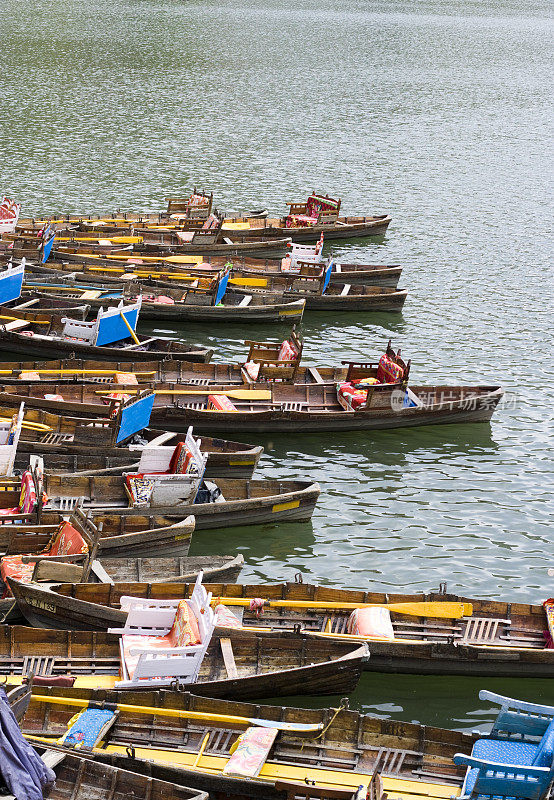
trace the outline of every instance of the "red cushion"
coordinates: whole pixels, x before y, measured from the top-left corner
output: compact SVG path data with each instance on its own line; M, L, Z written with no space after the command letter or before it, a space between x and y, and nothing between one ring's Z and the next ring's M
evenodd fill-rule
M347 403L352 409L356 409L365 404L367 397L367 390L359 390L352 382L346 382L339 385L338 390L339 394L346 399Z
M180 442L176 446L171 458L168 471L172 474L186 474L189 463L192 457L192 455L184 443Z
M8 576L26 583L30 582L35 566L35 562L23 563L22 561L23 555L6 556L1 559L0 564L0 574L5 584L7 583L6 579ZM6 584L3 597L10 596L12 594Z
M394 383L401 379L403 375L403 368L394 362L391 358L384 354L380 359L376 377L380 383Z

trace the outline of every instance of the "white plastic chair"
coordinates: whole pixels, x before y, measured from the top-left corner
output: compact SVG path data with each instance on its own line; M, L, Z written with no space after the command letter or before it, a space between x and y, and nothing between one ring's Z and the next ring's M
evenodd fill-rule
M121 610L128 610L127 620L124 628L109 629L110 633L121 634L120 652L123 680L115 683L116 687L132 687L148 685L169 685L175 680L187 684L196 682L202 662L212 637L215 626L214 613L211 607L212 596L202 585L203 572L199 572L192 595L188 603L197 620L201 644L182 647L148 647L147 643L128 649L128 655L140 655L132 677L127 669L123 636L140 636L163 637L169 633L173 624L180 600L156 600L121 596Z

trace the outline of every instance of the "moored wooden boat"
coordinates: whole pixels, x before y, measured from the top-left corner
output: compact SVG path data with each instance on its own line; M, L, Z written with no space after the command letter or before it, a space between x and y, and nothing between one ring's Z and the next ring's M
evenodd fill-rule
M328 384L295 384L273 383L266 388L263 400L253 384L251 399L245 394L236 399L238 390L224 385L213 385L208 388L160 384L155 387L155 398L151 418L151 425L181 432L192 425L197 433L227 433L231 422L234 431L265 433L280 432L320 432L325 431L386 429L436 424L489 421L503 395L503 389L499 385L475 386L378 384L370 386L361 406L354 410L344 407L340 402L336 386ZM73 386L44 383L39 385L5 385L0 392L0 403L18 405L23 400L28 408L36 407L70 415L106 415L107 406L100 401L102 397L113 392L113 388L94 389L89 385ZM209 407L215 394L232 399L232 411ZM58 395L64 399L46 400L44 394Z
M119 360L123 357L130 356L137 361L168 358L191 361L209 361L214 351L210 349L162 337L151 337L135 334L138 343L129 344L123 341L101 346L89 342L64 335L64 325L59 318L51 317L47 320L38 322L29 321L24 325L9 329L9 325L0 326L0 346L1 350L36 358L55 358L78 355L110 361Z
M37 737L59 737L65 733L69 720L82 705L104 703L104 707L119 711L106 734L102 748L93 750L95 758L108 759L127 756L127 766L145 759L163 764L165 773L226 798L262 798L266 800L283 800L296 796L283 787L296 788L301 797L330 797L326 793L311 794L311 786L325 787L332 796L348 800L361 785L366 788L374 771L380 773L383 791L401 800L445 800L459 794L466 768L454 765L453 758L457 752L470 753L476 735L363 715L348 709L346 704L334 709L300 709L200 698L190 694L172 694L165 692L133 692L97 691L71 688L55 689L37 686L21 725L24 733ZM269 726L277 729L274 742L261 764L258 777L234 778L222 773L238 735L248 726ZM170 726L166 716L175 710L185 713L172 714ZM383 798L374 788L370 797Z
M63 317L68 316L74 319L82 320L86 319L91 307L87 302L77 303L70 298L56 297L37 297L33 292L23 292L17 301L0 305L0 322L4 325L6 320L12 318L45 323L52 322L53 318L59 320Z
M298 322L302 319L306 303L303 298L284 299L279 293L271 295L253 294L246 290L226 293L222 301L215 305L183 300L183 288L175 288L175 281L150 281L146 283L125 287L127 294L135 288L143 294L142 319L175 322L260 322L271 323ZM113 291L106 291L97 300L91 299L91 308L117 304L124 295L123 291L115 297ZM76 296L86 293L76 290Z
M97 556L103 560L111 558L139 558L178 557L187 555L195 525L194 515L184 515L179 519L167 519L162 515L140 513L128 516L95 514L94 523L101 529ZM42 514L41 523L10 524L6 522L0 525L0 551L11 554L26 553L36 553L45 548L63 520L67 518L68 513L51 512ZM114 575L118 574L114 567Z
M265 585L207 584L205 588L217 598L230 598L228 606L236 611L244 606L241 629L255 637L286 630L296 630L315 638L368 643L371 655L364 668L372 671L417 674L447 674L508 677L553 677L554 650L548 649L543 633L546 623L543 606L461 597L447 593L403 594L368 592L294 583ZM64 626L70 628L86 626L102 629L123 624L126 617L120 606L120 597L129 596L156 599L174 599L191 596L192 585L124 583L108 587L100 584L18 585L13 590L21 611L31 624L44 627ZM393 639L374 639L346 633L346 624L353 609L364 604L410 604L409 614L389 609L392 625ZM444 613L452 613L450 604L463 605L470 615L453 618L438 616L444 604L449 604ZM254 597L275 602L276 606L269 605L248 607ZM413 603L433 605L413 607ZM315 603L323 607L310 607Z
M286 310L288 304L305 300L305 310L390 311L400 311L407 296L407 290L394 288L385 284L353 283L331 281L332 267L330 263L326 277L317 269L310 269L311 275L293 276L287 274L258 276L253 272L246 272L230 278L227 291L220 305L202 305L199 310L190 299L182 300L185 287L180 285L180 280L189 282L191 277L189 273L155 271L148 267L147 271L148 277L135 285L127 284L125 292L143 293L142 318L161 319L177 318L179 309L183 309L184 318L199 319L225 313L230 320L234 314L236 318L254 318L255 312L261 317L263 306L284 306ZM111 289L108 283L97 289L98 297L94 300L84 285L70 295L76 299L84 298L93 308L117 302L124 296L122 287L120 295L114 296L115 279L110 277L111 268L104 274L97 266L94 273L79 273L74 277L80 281L93 280L114 281ZM36 283L37 289L45 294L57 289ZM135 266L125 274L130 277L138 275ZM61 286L56 298L68 293ZM50 275L55 279L55 273L51 270Z
M352 691L358 683L367 651L366 645L316 641L287 635L263 638L253 649L251 638L239 633L225 633L221 636L213 636L200 668L198 680L186 686L198 696L244 700L285 696L339 694ZM0 675L7 676L10 683L17 677L34 675L36 685L51 685L54 693L60 684L77 688L116 688L120 678L120 636L104 632L50 630L0 625ZM233 656L234 670L224 658L230 651Z
M115 416L106 419L73 417L50 413L36 409L23 409L24 420L17 444L15 460L18 469L26 469L29 464L29 455L41 451L46 472L97 472L101 470L115 474L124 470L131 473L147 457L162 457L167 459L167 455L186 443L188 433L178 433L142 427L149 421L151 400L147 390L137 397L121 403ZM202 451L206 458L204 477L251 478L263 451L263 447L234 442L219 438L203 437L201 445ZM13 418L14 408L0 406L0 421L6 426Z
M237 278L249 276L267 278L291 275L290 267L291 257L290 253L282 259L268 259L246 257L198 256L170 256L158 259L153 256L139 258L123 254L103 255L82 255L78 261L75 255L66 261L58 259L48 267L32 265L30 270L42 274L54 273L57 269L60 275L66 272L81 280L99 275L116 278L128 271L145 272L154 275L167 273L177 275L179 271L188 276L208 276L230 264L233 278ZM333 258L330 283L359 284L396 287L403 268L399 265L368 264L337 262ZM329 261L322 258L310 261L323 267ZM308 249L304 246L292 245L294 254L294 248ZM81 264L81 272L76 272Z
M85 441L69 432L57 434L55 427L49 425L50 431L45 433L25 431L19 441L14 467L21 470L27 468L30 454L40 451L43 457L45 472L73 473L81 472L88 474L103 470L115 474L132 471L139 463L142 444L132 444L128 447L95 445L91 439ZM203 436L202 441L202 451L208 455L205 478L251 478L263 452L263 447L239 443L217 438ZM61 420L55 415L30 410L26 415L26 419L46 420L62 428ZM146 445L168 432L146 428L135 437ZM175 433L164 440L164 446L176 446L185 439L185 433ZM64 426L69 430L69 424Z
M193 514L196 521L196 529L203 529L268 523L275 524L288 521L308 521L312 516L320 491L319 484L308 481L270 480L253 480L214 478L209 481L217 487L212 494L218 498L211 502L195 502L191 499L180 500L179 490L170 505L151 505L146 508L129 506L129 498L126 489L130 479L117 476L74 476L47 474L44 478L44 485L48 500L39 513L42 520L49 512L60 512L69 508L79 500L86 511L90 510L95 518L97 514L132 516L139 514L154 514L174 521Z
M54 742L52 747L44 748L37 746L37 751L45 763L55 773L55 783L47 792L47 800L96 800L100 798L149 798L153 800L208 800L209 796L205 791L184 786L171 780L167 781L150 774L137 773L133 768L134 764L127 761L96 760L85 751L77 750L68 752L56 747ZM10 800L15 796L2 794L0 797Z
M327 240L380 236L384 235L392 219L390 215L384 214L375 216L353 215L337 217L335 224L315 224L305 227L287 227L286 218L230 218L224 221L222 230L225 235L235 241L244 242L249 237L257 238L265 236L269 238L288 237L294 242L316 242L323 232Z

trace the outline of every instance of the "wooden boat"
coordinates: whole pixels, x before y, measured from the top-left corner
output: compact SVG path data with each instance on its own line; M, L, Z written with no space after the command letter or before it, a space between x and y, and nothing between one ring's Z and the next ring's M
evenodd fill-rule
M139 464L141 444L133 444L129 447L94 445L94 436L97 426L90 432L87 440L76 427L74 433L62 432L65 426L69 431L69 421L55 415L29 410L26 415L26 419L44 420L53 424L46 426L51 429L44 433L23 430L15 460L15 468L22 470L28 467L30 454L41 451L46 472L92 473L103 470L116 474L132 471ZM263 447L210 437L202 437L202 451L208 455L205 474L206 478L220 477L251 479L263 452ZM147 444L164 435L164 431L146 428L135 438ZM184 441L185 433L175 433L163 441L163 446L174 447ZM0 416L5 411L0 408ZM73 420L77 423L83 420Z
M273 383L263 390L252 387L252 401L244 393L236 400L238 389L223 385L212 385L207 388L187 386L177 388L170 384L157 384L150 424L171 430L183 431L192 425L196 433L228 433L231 411L211 407L210 397L228 397L234 409L232 419L232 430L264 434L276 432L319 432L341 430L366 430L411 427L424 425L489 421L503 395L503 390L497 385L481 386L417 385L382 384L369 387L362 406L355 410L346 410L340 402L336 386L327 384L297 384ZM19 405L23 400L28 408L36 407L70 415L106 415L106 405L102 405L100 398L113 391L113 387L97 389L85 384L78 386L43 383L39 385L3 385L0 392L0 404ZM59 395L63 400L45 400L44 394ZM260 399L260 391L270 393L268 399Z
M146 272L150 274L175 274L179 272L199 277L215 274L227 265L231 265L232 277L237 278L249 276L267 278L291 275L291 252L281 259L265 259L243 256L239 257L205 256L170 256L159 259L155 256L145 256L141 258L123 253L100 255L82 255L78 260L75 254L65 261L60 257L49 267L30 266L32 272L48 274L57 270L71 274L75 271L81 269L76 275L81 281L87 274L90 279L93 275L117 278L130 271ZM310 260L325 267L332 260L331 283L352 284L359 284L396 287L403 268L398 265L338 263L333 259L322 259L318 261ZM301 245L292 245L294 255L294 248L309 248Z
M551 677L554 673L554 650L548 649L543 633L546 623L543 606L461 597L448 593L402 594L367 592L296 583L260 585L205 584L205 588L236 611L244 607L241 630L257 636L295 630L318 639L368 643L371 655L364 668L371 671L416 674L444 674L507 677ZM33 626L102 629L123 625L126 617L119 604L122 595L152 599L174 599L190 596L193 585L123 583L109 586L98 584L61 584L48 586L21 584L11 587L22 613ZM346 633L347 621L353 609L368 604L393 604L390 613L394 639L372 639ZM464 617L442 617L437 614L453 613L450 604L460 605L471 614ZM261 598L274 604L254 607L264 611L258 616L248 608L252 598ZM432 604L413 607L414 603ZM406 614L393 608L406 610Z
M220 478L204 479L204 469L207 458L188 431L185 446L179 446L178 451L162 454L146 452L141 455L140 472L127 473L123 476L81 474L77 475L47 473L43 476L43 465L38 457L32 455L30 467L21 478L0 478L0 515L12 521L22 519L28 522L57 522L56 516L80 506L94 516L100 515L104 522L104 530L111 530L112 526L106 516L151 516L164 519L164 527L193 514L199 529L255 524L310 520L320 493L319 484L310 481L276 480L249 480Z
M300 297L306 301L306 311L360 311L401 312L408 293L407 290L387 287L353 284L329 283L329 278L324 276L312 278L301 276L297 278L283 278L267 279L267 288L260 288L249 284L250 278L244 278L245 284L239 290L242 294L246 289L254 295L268 291L272 295L279 294L288 302ZM231 296L237 289L231 284L229 291Z
M276 219L266 218L259 220L245 217L226 219L222 229L232 236L239 233L244 236L246 231L253 236L256 229L263 230L267 236L271 232L286 231L294 242L316 242L323 233L327 239L347 238L383 235L386 231L391 220L389 215L340 217L341 200L313 190L305 203L287 203L290 211L286 217Z
M234 307L257 309L262 302L287 308L287 304L304 299L306 310L401 311L407 296L407 290L392 288L388 286L330 282L333 265L331 261L323 274L319 267L307 267L301 275L266 275L258 276L252 272L241 273L230 278L222 306L203 305L198 312L188 299L184 301L186 318L193 312L195 320L205 317L204 309ZM110 288L109 281L114 281L126 276L133 280L142 274L135 266L126 271L108 267L105 272L99 267L88 267L86 271L75 273L75 279L81 281L102 279L109 282L96 288L97 297L91 299L90 290L84 283L69 295L77 299L86 299L93 308L143 293L142 317L156 319L174 319L183 302L183 294L195 273L191 270L180 272L174 269L153 271L149 264L138 284L129 284L114 296L115 281ZM44 294L52 293L58 298L69 293L61 287L56 294L56 287L34 283L35 289ZM56 273L51 269L48 274L55 279ZM253 312L245 311L244 318L251 316ZM208 311L214 314L223 312Z
M179 490L169 505L151 505L146 508L129 506L129 499L126 488L130 479L119 476L74 476L47 474L44 479L44 487L49 499L39 512L41 521L50 512L63 512L73 507L80 499L83 509L92 511L94 518L99 514L130 516L151 513L173 522L193 514L196 521L196 529L202 529L284 522L310 520L320 493L319 484L310 481L250 480L215 478L210 480L221 494L212 502L194 502L190 499L179 502Z
M136 361L171 358L175 360L199 361L208 362L214 352L210 349L173 340L168 338L150 337L135 334L138 343L127 344L123 338L108 345L97 345L83 339L76 338L68 333L74 326L68 327L68 320L63 321L58 317L50 317L37 321L16 320L0 327L0 346L1 350L37 358L58 358L62 356L79 355L111 361L120 360L122 356L129 355Z
M256 647L252 647L252 639L240 633L226 633L221 637L214 635L202 662L198 681L186 686L198 696L249 700L306 694L311 695L344 694L354 690L360 678L363 662L367 656L367 646L318 641L284 634L260 639ZM49 686L54 693L60 684L77 688L114 688L120 680L120 636L104 632L47 630L15 626L0 625L0 675L8 677L10 685L22 677L34 675L34 685Z
M269 238L288 237L294 242L316 242L323 232L327 240L381 236L385 234L392 219L390 215L365 216L361 215L339 216L334 223L315 224L308 227L287 227L286 218L267 218L263 219L246 217L240 218L236 217L225 220L222 229L224 235L234 241L244 242L250 236L256 239L265 236Z
M142 774L133 771L133 764L124 761L111 763L107 760L98 761L79 750L68 753L55 748L46 749L38 747L37 750L47 765L53 770L57 778L52 789L47 793L48 800L96 800L101 797L106 798L150 798L160 800L208 800L209 796L206 792L163 780L152 775Z
M93 519L97 527L101 528L98 553L104 565L108 559L122 558L124 559L170 557L180 558L187 555L195 525L195 518L191 515L176 519L168 520L161 515L149 514L139 514L124 516L113 514L96 514ZM42 515L41 523L6 524L0 525L0 549L4 554L37 553L48 546L50 539L57 531L61 522L68 517L68 513L50 512ZM119 574L113 566L114 575Z
M69 298L55 297L38 297L29 292L23 292L17 301L0 305L0 323L5 324L4 320L17 319L22 319L36 322L41 321L45 324L54 318L58 320L65 316L69 316L74 319L81 320L86 319L91 307L89 303L76 303Z
M111 287L106 283L102 285L95 282L95 287L54 285L36 283L33 290L45 299L52 296L59 299L86 297L91 308L100 308L116 304L123 299L132 301L142 294L141 319L158 320L181 323L185 321L202 322L248 322L253 321L268 322L299 322L302 318L306 302L301 298L285 299L278 293L272 295L252 294L246 290L227 293L216 303L204 302L204 296L188 291L175 280L161 281L145 280L139 283L135 282L125 286L116 284ZM48 274L55 277L54 270ZM88 279L83 273L83 281Z
M273 800L301 798L336 798L350 800L361 784L366 789L375 772L370 798L384 800L385 795L403 800L446 800L459 794L466 768L454 765L453 758L457 752L470 753L477 735L373 717L349 710L346 703L335 709L301 709L201 698L187 693L149 692L135 693L35 686L29 708L22 721L22 731L39 741L65 735L70 718L83 706L94 703L117 710L106 733L102 747L93 749L94 757L103 760L124 757L126 766L149 771L150 765L139 766L143 760L155 761L166 776L200 787L216 797ZM257 778L235 778L222 774L238 735L251 725L259 727L270 725L277 729L276 737Z
M105 255L120 253L143 255L196 255L211 254L227 256L242 255L279 258L285 256L291 239L287 233L270 235L250 232L246 236L234 231L232 237L221 227L222 219L215 224L207 221L198 221L198 224L177 225L143 226L137 220L133 225L133 232L129 236L128 225L123 229L113 225L104 225L101 231L90 232L86 224L75 221L67 225L58 223L54 225L55 237L50 257L54 260L98 254ZM41 224L20 229L13 235L13 258L36 259L38 234L45 227Z
M292 376L282 369L282 363L278 371L264 368L279 366L279 355L287 343L299 350L299 345L294 343L294 327L292 334L283 341L245 342L244 362L222 364L212 363L207 364L178 361L126 362L108 363L100 361L69 359L46 362L0 362L0 384L21 384L46 382L67 383L106 383L115 382L124 386L128 378L129 383L153 387L159 384L191 384L200 387L214 385L225 385L262 384L276 380L295 383L315 384L344 382L356 378L377 376L380 362L351 362L343 361L341 366L327 367L302 367L298 362ZM410 365L401 360L400 350L395 352L389 339L384 355L400 365L403 370L402 380L407 381ZM247 363L252 361L259 363L261 367L254 381L246 368Z

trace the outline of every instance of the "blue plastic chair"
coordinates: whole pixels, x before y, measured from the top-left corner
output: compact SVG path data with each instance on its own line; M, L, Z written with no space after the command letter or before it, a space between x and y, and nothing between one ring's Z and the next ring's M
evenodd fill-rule
M554 707L530 703L505 697L484 690L479 693L480 699L492 701L502 706L489 736L478 739L473 747L471 756L460 754L454 756L454 763L468 766L461 794L462 798L492 797L513 798L525 798L529 800L540 800L545 796L554 777Z

